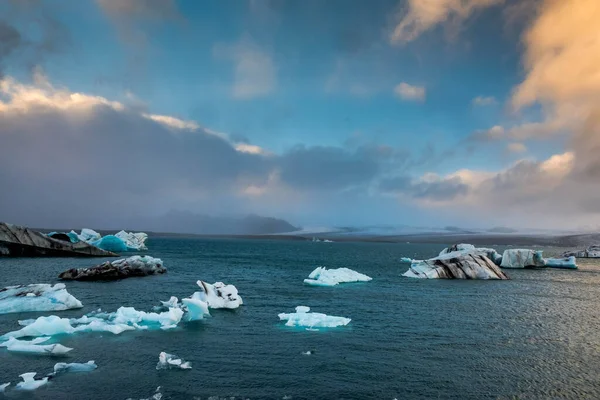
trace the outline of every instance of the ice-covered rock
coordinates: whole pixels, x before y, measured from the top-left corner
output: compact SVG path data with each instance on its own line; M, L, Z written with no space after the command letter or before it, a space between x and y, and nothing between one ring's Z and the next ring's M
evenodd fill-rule
M11 384L9 381L8 383L0 384L0 393L1 393L5 392L6 388Z
M28 337L51 336L61 334L72 334L78 332L110 332L116 335L128 330L161 329L165 330L175 328L182 318L184 312L179 308L170 308L167 312L157 313L138 311L131 307L120 307L116 312L110 313L97 312L78 318L68 319L55 316L40 317L34 320L21 321L25 326L19 330L4 334L0 339Z
M239 297L237 288L233 285L226 285L222 282L217 282L212 285L200 280L196 282L202 291L194 293L198 299L206 302L210 308L217 309L225 308L228 309L235 309L244 303L240 295Z
M309 275L308 279L304 279L304 283L315 286L334 286L340 283L366 281L370 281L373 279L366 275L359 273L348 268L329 269L329 270L324 267L318 267Z
M147 250L145 243L148 238L148 234L141 232L135 233L131 232L127 232L122 230L114 235L115 236L123 241L126 245L129 251L138 251Z
M60 283L55 285L47 284L36 284L11 286L0 289L0 314L35 311L58 311L83 307L82 303L67 291L64 284Z
M592 245L583 250L575 251L568 251L563 253L562 255L563 257L567 257L574 256L578 258L600 258L600 245Z
M183 360L175 355L164 352L159 353L159 360L156 367L157 370L166 369L192 369L191 363Z
M70 280L114 280L132 277L138 277L164 273L167 271L163 264L161 259L150 257L152 256L133 256L128 258L112 261L108 261L102 264L88 268L71 269L63 272L59 275L59 279Z
M278 316L280 320L287 321L285 325L288 326L299 326L311 329L316 328L329 328L333 327L344 326L351 322L350 318L326 315L326 314L310 312L310 308L305 306L298 306L295 313L280 313Z
M444 254L428 260L413 260L408 271L403 274L403 276L412 278L439 279L510 279L486 256L476 251L462 250Z
M97 366L93 360L86 363L56 363L54 366L54 373L56 374L66 372L88 372L97 369Z
M517 268L515 269L530 267L545 267L545 262L542 255L542 251L537 251L529 249L506 249L503 254L500 266L503 268Z
M37 373L35 372L30 372L19 375L24 381L17 383L16 388L18 390L30 391L35 390L42 386L46 385L48 382L48 376L38 380L34 378Z
M0 347L6 347L7 350L13 352L30 353L44 355L58 355L65 354L74 349L59 344L39 345L49 339L49 337L41 338L36 338L30 341L19 340L11 337L6 342L0 343Z
M569 257L559 258L550 258L544 259L546 267L553 268L576 269L578 268L576 263L576 259L573 255Z

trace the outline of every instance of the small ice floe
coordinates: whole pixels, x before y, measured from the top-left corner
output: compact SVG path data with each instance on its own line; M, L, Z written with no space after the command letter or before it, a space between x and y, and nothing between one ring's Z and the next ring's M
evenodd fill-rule
M93 360L91 360L86 363L56 363L54 366L54 374L57 374L67 372L88 372L97 369L97 366Z
M6 388L11 384L9 381L8 383L0 384L0 393L1 393L5 392Z
M310 308L305 306L298 306L295 313L281 313L278 315L279 319L287 321L285 325L288 326L299 326L311 329L318 328L329 328L333 327L344 326L350 323L351 319L343 317L331 316L325 314L310 312Z
M116 335L128 330L161 329L165 330L175 328L182 318L184 313L180 308L171 308L167 311L158 313L139 311L132 307L120 307L117 311L112 313L94 312L79 318L68 319L55 316L39 317L34 320L19 321L24 328L4 334L0 339L28 337L51 336L61 334L72 334L78 332L110 332Z
M314 286L334 286L340 283L366 281L370 281L373 279L368 276L352 270L348 268L329 269L329 270L324 267L318 267L309 275L308 279L304 279L304 283Z
M0 314L36 311L58 311L83 307L82 303L68 292L64 284L60 283L54 285L48 284L36 284L11 286L0 289Z
M461 250L444 254L428 260L412 260L409 269L402 276L413 278L438 279L499 279L504 280L509 279L487 256L476 251Z
M59 278L65 280L114 280L123 279L131 277L138 277L164 273L167 271L161 259L150 257L152 256L133 256L128 258L111 261L107 261L102 264L87 268L76 268L65 271L60 274Z
M302 352L303 355L308 355L306 356L312 355L316 352L310 350L308 351Z
M159 360L156 366L156 370L167 369L192 369L191 363L180 358L174 355L162 351L159 355Z
M42 343L50 339L49 337L37 338L30 341L19 340L12 337L5 342L0 343L0 347L6 347L7 351L13 352L28 353L44 355L62 355L74 349L58 344L41 345L38 343Z
M37 373L35 372L30 372L19 375L24 381L17 383L16 388L18 390L30 391L38 389L38 388L47 384L49 378L47 377L37 380L34 378Z

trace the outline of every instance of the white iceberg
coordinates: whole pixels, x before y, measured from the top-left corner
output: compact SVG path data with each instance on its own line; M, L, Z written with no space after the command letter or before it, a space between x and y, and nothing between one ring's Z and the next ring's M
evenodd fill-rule
M97 369L97 366L93 360L86 363L56 363L54 366L54 373L56 374L66 372L88 372Z
M30 372L19 375L24 381L17 383L16 388L17 390L21 390L30 391L35 390L42 386L46 385L48 382L48 377L45 377L39 380L34 379L36 372Z
M512 269L520 268L520 269L528 267L545 267L545 262L541 251L536 251L529 249L506 249L503 254L500 266L503 268L514 268Z
M97 232L92 229L87 228L83 228L78 236L78 237L80 241L89 242L95 241L99 240L102 236Z
M194 321L204 319L205 316L210 316L208 303L204 300L201 299L200 292L196 292L189 298L185 298L181 300L186 309L186 313L185 318L188 321Z
M116 237L124 241L129 251L138 251L147 250L145 243L148 238L148 234L141 232L135 233L131 232L127 232L122 230L115 234Z
M459 243L444 249L438 254L441 256L451 253L461 252L464 253L471 253L476 252L479 254L483 254L487 257L497 265L500 265L502 257L495 249L489 248L478 248L471 244Z
M243 299L239 296L237 288L233 285L226 285L222 282L217 282L212 285L200 280L196 283L203 291L194 293L194 295L198 294L197 298L206 302L210 308L217 309L225 308L228 309L234 309L243 304Z
M159 359L158 363L156 367L157 370L166 369L191 369L192 367L190 362L185 361L178 357L174 355L164 352L159 353Z
M573 255L568 257L560 258L550 258L544 259L545 265L546 267L553 268L576 269L578 268L576 263L576 259Z
M97 312L75 319L61 318L57 316L40 317L34 320L20 321L25 326L19 330L7 333L0 338L6 339L11 338L49 336L61 334L72 334L76 332L110 332L116 334L129 330L161 329L165 330L175 328L182 318L184 312L179 308L171 308L167 311L160 313L138 311L131 307L120 307L116 312L110 313Z
M413 278L434 279L503 279L501 280L509 279L487 256L475 250L460 250L453 252L447 253L431 259L425 260L412 260L410 267L402 276Z
M6 392L5 391L5 389L9 386L10 386L11 383L9 381L8 383L0 384L0 393Z
M310 312L310 308L305 306L298 306L295 313L281 313L278 315L279 319L287 321L285 325L288 326L297 326L306 327L310 329L317 328L329 328L333 327L344 326L351 322L350 318L331 316L325 314Z
M60 283L54 285L48 284L36 284L11 286L0 289L0 314L35 311L58 311L83 307L82 303L68 292L64 284Z
M24 341L13 338L9 338L7 342L0 344L0 347L6 347L7 350L13 352L28 353L44 355L60 355L65 354L74 349L58 344L41 345L37 343L48 341L49 338L38 338L31 341Z
M324 267L318 267L309 275L308 279L304 279L304 283L315 286L334 286L340 283L355 282L364 282L373 280L368 276L347 268L329 269L329 270Z

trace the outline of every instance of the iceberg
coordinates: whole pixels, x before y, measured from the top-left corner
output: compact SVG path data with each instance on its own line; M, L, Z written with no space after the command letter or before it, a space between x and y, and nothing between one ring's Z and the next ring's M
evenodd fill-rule
M198 279L197 284L203 291L194 293L198 299L206 302L210 308L216 309L220 309L224 308L229 309L234 309L243 304L243 300L238 294L237 288L233 285L226 285L222 282L217 282L212 285Z
M87 242L92 245L104 250L118 253L119 252L124 252L128 251L128 247L124 241L118 237L111 235L107 235L95 241Z
M114 236L122 240L127 246L127 250L132 251L138 251L147 250L145 243L148 238L148 234L141 232L135 233L131 232L127 232L122 230L114 235Z
M304 283L315 286L334 286L340 283L365 281L370 281L373 279L366 275L359 273L348 268L341 268L328 270L324 267L318 267L309 275L308 279L304 279Z
M487 257L497 265L501 265L502 256L495 249L487 248L476 248L474 245L462 243L460 244L456 244L442 250L439 254L440 257L446 254L458 252L469 253L477 252L478 253L483 254Z
M545 262L542 255L542 251L536 251L528 249L506 249L503 254L500 266L503 268L520 268L520 269L528 267L545 267Z
M58 311L83 307L82 303L68 292L64 284L60 283L55 285L47 284L36 284L11 286L0 289L0 314L35 311Z
M204 319L205 316L210 316L208 303L200 298L200 292L195 292L191 298L186 298L182 299L182 303L186 308L187 311L185 319L188 321L194 321Z
M5 391L5 389L9 386L10 386L11 383L9 381L8 383L0 384L0 393L6 392Z
M580 258L600 258L600 245L592 245L583 250L575 251L568 251L563 253L562 255L563 257L567 257L574 256Z
M6 347L7 350L13 352L29 353L49 355L58 355L65 354L74 349L59 344L41 345L38 343L42 343L51 338L47 337L41 338L36 338L30 341L19 340L11 337L5 342L0 344L0 347Z
M287 321L285 325L288 326L293 326L306 327L310 329L317 328L329 328L333 327L344 326L351 322L350 318L334 316L329 316L325 314L310 312L310 308L305 306L298 306L295 313L281 313L278 315L279 319Z
M87 228L83 228L81 231L80 235L78 235L80 241L89 242L96 241L100 239L101 235L97 232L92 229Z
M56 363L54 366L54 374L66 372L88 372L97 369L97 366L93 360L86 363Z
M133 256L128 258L112 261L108 261L99 265L87 268L72 269L62 272L59 276L60 279L67 280L114 280L123 279L131 277L138 277L164 273L167 271L163 264L161 259L150 257L152 256Z
M485 255L480 253L476 250L462 250L444 254L434 258L426 260L413 260L408 270L402 276L413 278L436 279L498 279L503 280L510 279Z
M30 372L19 375L23 380L23 382L18 382L15 389L20 390L30 391L38 389L38 388L47 384L49 378L45 377L39 380L34 379L36 372Z
M568 257L560 258L550 258L544 259L546 267L553 268L576 269L578 268L576 263L576 259L573 255Z
M159 359L158 363L156 367L157 370L166 369L192 369L191 363L183 360L174 355L164 352L159 353Z

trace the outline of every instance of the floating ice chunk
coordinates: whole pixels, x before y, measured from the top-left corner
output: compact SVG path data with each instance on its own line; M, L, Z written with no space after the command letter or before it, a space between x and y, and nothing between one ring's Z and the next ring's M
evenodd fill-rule
M347 325L351 320L350 318L331 316L326 315L326 314L310 312L310 308L305 306L298 306L295 313L281 313L277 316L282 320L287 321L285 325L288 326L299 326L311 328L322 328L342 326Z
M99 240L102 236L97 232L93 230L88 228L84 228L78 236L80 241L90 242Z
M75 329L71 325L68 319L55 316L43 316L38 318L34 322L16 331L10 332L2 336L1 338L10 338L50 336L61 334L67 334L74 333Z
M174 355L162 351L159 355L159 359L158 363L156 367L157 370L166 369L192 369L191 363L183 360Z
M0 289L0 314L19 312L40 311L57 311L83 307L82 303L67 291L64 284L60 283L55 285L47 284L36 284L11 286Z
M64 372L88 372L97 369L97 366L93 360L86 363L59 363L55 364L54 369L54 373L56 374Z
M314 354L314 351L309 351L311 350L304 352L301 353L304 355L310 355Z
M369 281L373 279L366 275L357 272L347 268L332 269L328 270L324 267L318 267L310 274L308 279L304 279L304 283L315 286L334 286L340 283L350 282Z
M9 386L10 386L11 383L9 381L8 383L0 384L0 393L6 392L5 391L5 389Z
M88 242L92 245L104 250L114 252L123 252L128 251L128 247L126 243L120 238L116 236L112 235L107 235L95 241Z
M186 317L186 321L192 321L204 319L205 316L210 316L208 303L200 298L201 296L200 292L195 292L191 298L186 298L182 299L182 301L187 310Z
M174 296L173 296L167 301L161 301L162 306L168 308L174 308L178 307L178 298Z
M238 294L238 289L233 285L226 285L222 282L217 282L211 285L200 280L196 284L203 290L200 292L195 292L200 294L196 297L200 300L206 301L209 307L215 309L223 308L232 309L237 308L244 303L242 299Z
M400 263L405 264L411 264L413 262L413 258L403 257L400 259Z
M573 255L569 257L561 258L560 259L556 258L549 258L544 260L546 267L555 268L573 269L577 269L576 259Z
M542 251L536 251L528 249L508 249L503 252L502 260L500 266L503 268L515 268L538 267L544 267L545 263L542 255Z
M109 280L124 279L130 277L137 277L164 273L167 271L161 259L148 256L133 256L128 258L111 261L107 261L102 264L87 268L72 269L62 272L59 276L60 279L69 280Z
M34 379L36 372L30 372L19 375L24 381L17 383L16 388L17 390L21 390L30 391L35 390L42 386L46 385L48 382L48 377L45 377L39 380Z
M147 250L145 243L148 238L147 234L142 232L136 233L130 232L126 232L122 230L114 235L123 241L129 251L134 251Z
M49 355L58 355L65 354L74 349L59 344L41 345L36 343L45 342L50 338L38 338L31 341L24 341L13 338L9 338L9 340L1 344L0 347L6 347L7 350L13 352L29 353Z
M118 324L125 324L132 325L136 327L141 326L158 326L164 330L175 328L181 320L183 316L183 311L178 308L170 308L167 312L157 313L138 311L131 307L120 307L111 317L111 322Z
M488 257L480 253L476 250L470 252L468 250L448 253L428 260L412 260L409 270L404 273L403 276L413 278L438 279L509 279Z

